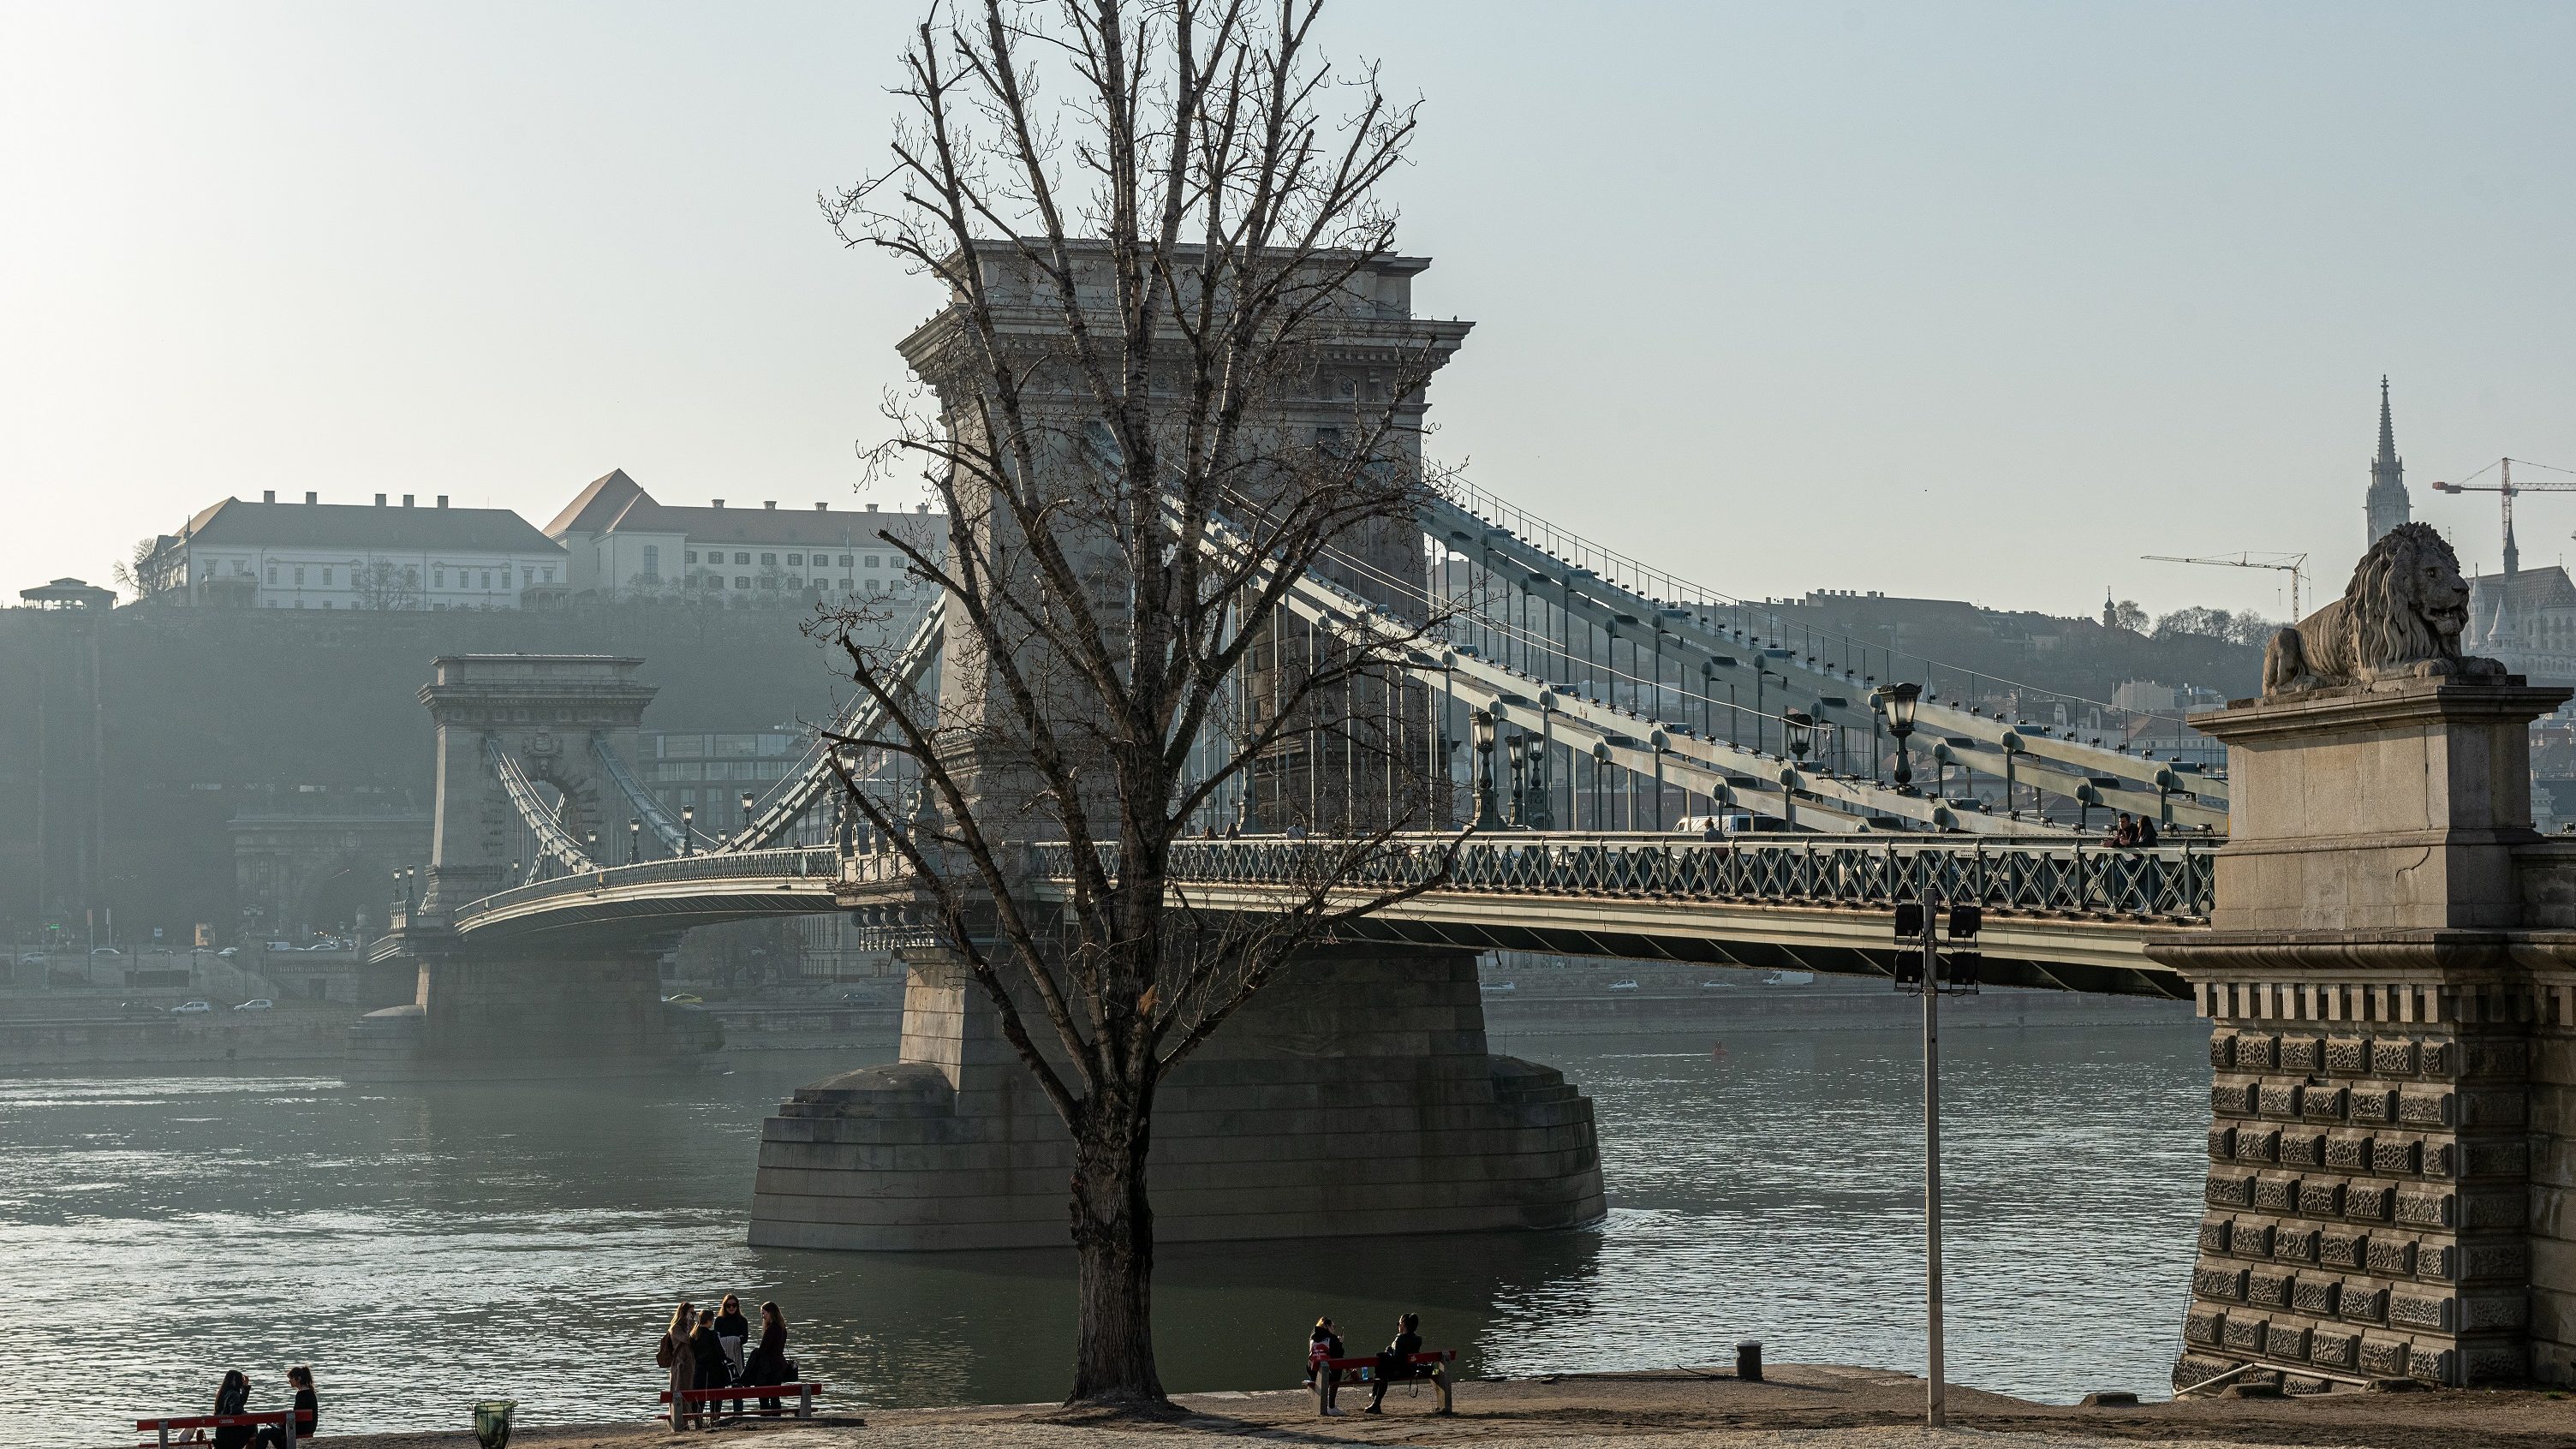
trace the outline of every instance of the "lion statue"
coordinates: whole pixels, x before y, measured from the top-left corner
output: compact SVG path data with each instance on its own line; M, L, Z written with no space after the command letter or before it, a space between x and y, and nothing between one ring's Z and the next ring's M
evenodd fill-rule
M2266 651L2263 685L2264 696L2389 679L2453 677L2483 683L2504 679L2505 669L2497 660L2463 657L2459 643L2467 623L2470 592L2452 547L2427 523L2409 522L2387 532L2361 558L2342 597L2274 636Z

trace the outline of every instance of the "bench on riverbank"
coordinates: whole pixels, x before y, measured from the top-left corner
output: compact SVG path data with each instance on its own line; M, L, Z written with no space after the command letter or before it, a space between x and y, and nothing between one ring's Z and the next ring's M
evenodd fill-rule
M1457 1357L1456 1349L1421 1351L1405 1357L1405 1374L1388 1377L1387 1383L1428 1382L1435 1386L1438 1398L1437 1414L1447 1415L1453 1412L1452 1379L1445 1366ZM1325 1370L1338 1370L1344 1374L1340 1384L1370 1383L1379 1359L1372 1356L1329 1358L1319 1361L1314 1379L1314 1390L1319 1412L1330 1403L1337 1385Z
M824 1385L818 1381L765 1385L738 1385L709 1389L684 1390L680 1392L682 1410L704 1409L719 1419L781 1414L783 1409L744 1410L744 1400L781 1400L794 1397L798 1402L792 1417L808 1419L813 1418L813 1398L823 1392ZM719 1401L732 1401L731 1414L725 1414L715 1408ZM663 1390L657 1401L667 1405L672 1402L672 1391Z
M137 1431L157 1431L157 1442L141 1449L170 1449L173 1445L191 1442L186 1438L173 1439L173 1431L211 1430L232 1427L247 1427L255 1430L266 1425L284 1425L284 1444L290 1449L297 1444L300 1431L311 1426L311 1418L300 1418L295 1410L283 1409L230 1415L200 1415L176 1416L136 1421Z

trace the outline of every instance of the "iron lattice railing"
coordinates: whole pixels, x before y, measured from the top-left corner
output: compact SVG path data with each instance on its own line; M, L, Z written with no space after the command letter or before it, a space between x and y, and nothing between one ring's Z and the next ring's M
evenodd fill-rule
M2177 923L2206 921L2211 907L2211 849L2194 846L2115 850L2072 843L1927 842L1882 836L1704 840L1651 836L1494 835L1461 842L1441 891L1502 895L1644 898L1883 909L1908 901L1981 904L1992 911ZM1176 883L1307 889L1328 880L1358 889L1394 889L1434 881L1450 845L1446 837L1408 836L1380 843L1272 837L1174 843L1169 876ZM1059 843L1033 846L1035 874L1060 879L1070 876L1070 847ZM1114 870L1114 846L1103 846L1103 864Z
M756 880L774 882L802 879L829 882L840 876L841 864L836 848L825 847L703 854L591 870L497 892L458 907L452 922L461 929L486 916L555 898L578 898L627 887L676 882Z

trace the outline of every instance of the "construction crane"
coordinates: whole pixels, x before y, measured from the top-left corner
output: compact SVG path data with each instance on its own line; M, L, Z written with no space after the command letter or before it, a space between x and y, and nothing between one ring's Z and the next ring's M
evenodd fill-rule
M2518 573L2518 551L2513 528L2513 499L2520 492L2576 492L2576 474L2560 479L2515 483L2511 471L2517 460L2527 468L2541 468L2553 473L2570 474L2570 470L2502 457L2495 466L2499 472L2500 483L2491 485L2463 481L2459 483L2436 481L2431 485L2436 491L2453 494L2472 492L2495 492L2500 494L2503 572L2508 579ZM2478 477L2488 470L2482 469L2469 477Z
M2142 556L2145 560L2283 571L2290 575L2291 601L2291 623L2295 624L2303 618L2301 600L2306 552L2257 555L2249 553L2214 557Z

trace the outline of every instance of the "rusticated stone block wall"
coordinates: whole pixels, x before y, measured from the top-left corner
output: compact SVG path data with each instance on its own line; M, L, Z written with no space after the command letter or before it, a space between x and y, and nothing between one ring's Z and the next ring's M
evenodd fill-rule
M2530 1041L2509 996L2434 988L2234 986L2206 992L2220 1006L2209 1046L2213 1075L2204 1214L2177 1384L2186 1384L2251 1360L2278 1371L2293 1389L2318 1391L2342 1381L2402 1378L2449 1385L2519 1379L2526 1371L2529 1146L2526 1101Z

